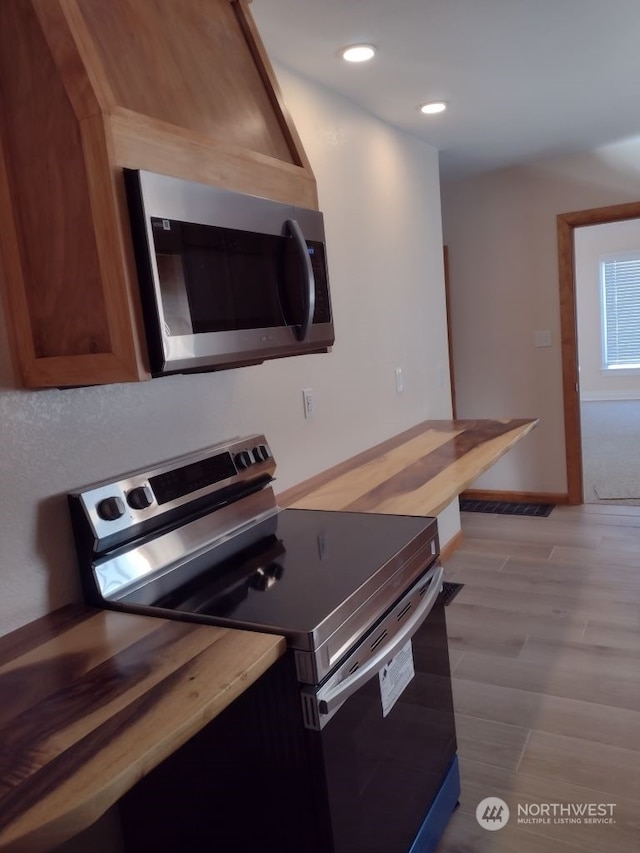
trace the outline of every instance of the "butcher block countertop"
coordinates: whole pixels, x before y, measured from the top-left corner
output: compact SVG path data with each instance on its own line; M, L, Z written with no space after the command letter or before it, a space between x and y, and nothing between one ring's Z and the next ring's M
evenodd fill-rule
M284 653L286 641L282 637L110 611L95 611L80 606L64 608L0 639L0 851L45 852L87 828L139 780L214 718Z
M286 651L283 637L109 611L91 610L80 605L63 608L0 639L0 852L25 853L47 851L90 826L139 780L214 718ZM279 495L280 506L422 515L435 515L538 423L534 420L427 421Z
M278 498L279 505L300 508L435 516L516 443L537 425L538 419L503 420L432 420L426 421L280 494Z

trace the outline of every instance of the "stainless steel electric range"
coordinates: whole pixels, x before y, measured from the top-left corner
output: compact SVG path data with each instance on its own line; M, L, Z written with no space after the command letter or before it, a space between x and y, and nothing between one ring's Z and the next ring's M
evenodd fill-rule
M285 635L289 652L204 731L138 784L121 804L126 850L182 851L215 849L240 853L252 850L304 853L414 853L433 851L460 793L436 520L422 517L278 508L272 485L276 464L265 437L253 434L78 490L69 499L85 599L94 606Z

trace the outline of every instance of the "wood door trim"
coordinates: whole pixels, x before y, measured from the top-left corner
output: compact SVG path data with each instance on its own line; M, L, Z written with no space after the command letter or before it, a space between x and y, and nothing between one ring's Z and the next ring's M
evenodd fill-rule
M449 366L450 385L452 412L452 419L457 419L457 409L456 400L452 334L451 311L450 277L449 270L449 256L448 247L446 244L443 249L444 280L448 346Z
M573 505L583 503L583 486L578 361L574 230L578 227L609 223L640 218L640 201L566 213L557 215L557 230L562 364L568 503Z

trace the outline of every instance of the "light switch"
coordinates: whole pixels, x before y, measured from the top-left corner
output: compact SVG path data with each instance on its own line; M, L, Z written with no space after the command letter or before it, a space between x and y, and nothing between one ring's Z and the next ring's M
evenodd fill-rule
M305 419L313 419L314 413L314 407L313 392L311 388L307 388L302 390L304 413Z
M534 345L537 347L547 347L551 346L551 330L536 330L534 333Z

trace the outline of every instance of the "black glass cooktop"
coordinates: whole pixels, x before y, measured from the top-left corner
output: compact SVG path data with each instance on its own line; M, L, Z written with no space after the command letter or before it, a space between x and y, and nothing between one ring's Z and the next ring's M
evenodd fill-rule
M206 555L205 564L198 576L181 584L178 571L169 591L164 577L162 592L156 595L153 584L122 599L122 605L141 605L181 614L197 616L205 621L279 633L299 638L302 647L312 648L340 623L344 613L352 613L386 583L389 587L389 606L401 592L404 580L402 566L419 552L425 568L433 560L430 543L437 531L435 520L423 517L286 509L234 539L233 554L228 549L214 548Z

